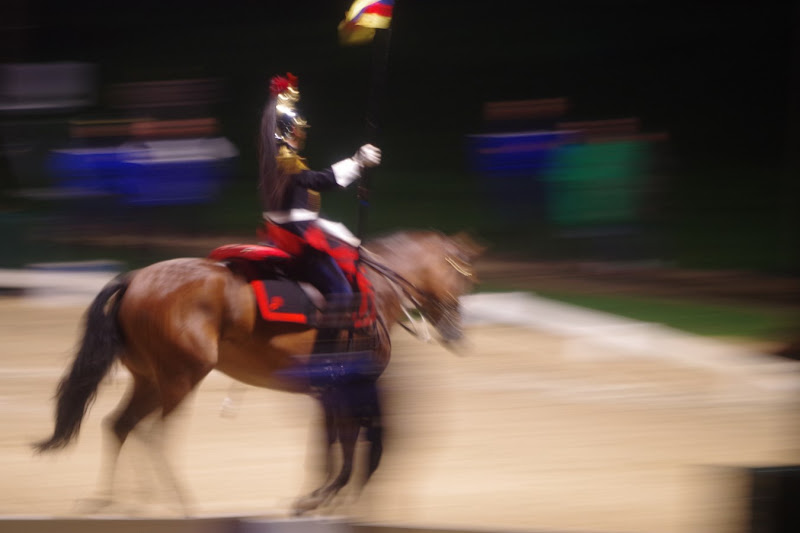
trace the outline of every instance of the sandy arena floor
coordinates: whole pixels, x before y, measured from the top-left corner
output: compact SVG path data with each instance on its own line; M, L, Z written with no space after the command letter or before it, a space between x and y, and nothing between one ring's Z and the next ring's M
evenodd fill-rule
M473 346L470 355L460 358L437 346L420 343L399 328L395 333L394 358L382 381L387 402L387 449L379 472L358 499L346 498L333 512L366 520L426 526L599 532L716 533L738 531L745 516L747 467L800 463L800 444L794 391L757 387L741 376L671 363L604 354L577 353L557 337L512 327L477 326L468 330ZM81 500L92 497L99 469L101 421L122 396L128 376L120 369L104 383L76 444L62 452L36 457L28 444L51 432L54 387L72 355L83 307L44 307L19 299L0 299L0 345L4 363L0 373L0 512L5 515L81 515ZM175 468L191 492L196 514L285 515L294 498L312 487L317 457L317 411L314 402L305 397L239 386L232 389L229 378L215 373L209 376L176 423L170 448ZM147 481L154 470L137 439L123 453L118 486L120 503L107 512L143 516L174 516L174 500L164 484ZM236 400L234 416L221 416L221 404L230 393Z

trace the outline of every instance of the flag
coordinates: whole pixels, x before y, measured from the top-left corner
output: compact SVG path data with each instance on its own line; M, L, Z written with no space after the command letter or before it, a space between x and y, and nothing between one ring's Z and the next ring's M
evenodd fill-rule
M390 27L394 0L355 0L347 12L345 18L338 26L339 36L341 44L364 44L370 42L374 36L375 29L386 29Z

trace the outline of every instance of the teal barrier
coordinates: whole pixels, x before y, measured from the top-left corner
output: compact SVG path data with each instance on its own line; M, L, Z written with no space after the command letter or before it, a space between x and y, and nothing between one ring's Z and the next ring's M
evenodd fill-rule
M553 155L552 163L548 169L544 178L546 185L548 221L561 228L611 226L633 224L639 221L645 182L648 171L648 145L644 141L625 140L582 144L567 144L559 147Z

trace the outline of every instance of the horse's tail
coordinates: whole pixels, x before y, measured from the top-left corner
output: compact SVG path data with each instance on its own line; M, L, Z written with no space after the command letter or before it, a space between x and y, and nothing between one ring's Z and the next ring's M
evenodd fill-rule
M120 301L130 283L130 274L123 274L110 281L95 298L86 312L83 338L70 370L62 379L57 389L56 397L57 401L54 432L50 438L34 444L34 448L39 452L62 448L68 444L78 435L82 420L95 398L100 382L108 372L118 356L123 346L122 334L118 324L117 317Z

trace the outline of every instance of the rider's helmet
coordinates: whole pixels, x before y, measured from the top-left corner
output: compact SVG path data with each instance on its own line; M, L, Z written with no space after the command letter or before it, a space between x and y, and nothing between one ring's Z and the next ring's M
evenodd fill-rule
M300 97L297 87L297 77L288 72L285 76L275 76L271 79L270 86L271 95L276 101L275 111L276 117L275 139L279 148L284 146L292 152L296 153L303 148L306 136L307 121L296 111L296 104Z

